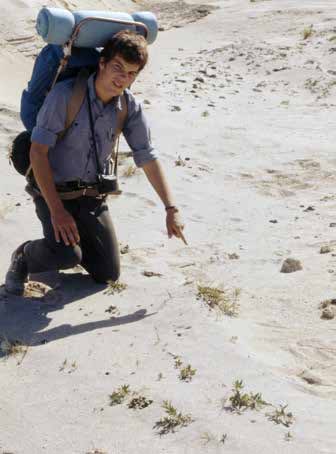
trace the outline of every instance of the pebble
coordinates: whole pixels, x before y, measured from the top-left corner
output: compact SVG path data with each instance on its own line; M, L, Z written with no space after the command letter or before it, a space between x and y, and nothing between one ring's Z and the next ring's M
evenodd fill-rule
M296 259L290 258L287 258L283 263L280 272L285 273L290 273L302 270L302 265L300 261Z
M321 319L324 319L329 320L334 318L335 316L334 310L332 308L328 307L324 309L323 310L321 315Z
M309 384L314 385L320 385L322 384L322 380L317 376L315 374L308 370L305 370L300 376L301 378Z
M194 80L198 82L204 83L205 81L206 80L202 77L199 76L194 79Z
M325 246L321 246L320 250L320 254L324 254L332 252L331 251L331 250L330 246L326 245Z

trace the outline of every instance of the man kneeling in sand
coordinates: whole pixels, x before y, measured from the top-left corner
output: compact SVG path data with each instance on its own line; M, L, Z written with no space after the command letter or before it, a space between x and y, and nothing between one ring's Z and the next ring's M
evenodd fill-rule
M87 95L75 120L64 136L58 141L59 135L65 127L67 105L74 85L74 79L57 83L47 96L38 116L36 125L32 132L30 158L37 189L34 199L37 215L42 224L44 238L25 242L14 251L5 281L5 288L9 293L22 295L28 274L68 268L81 264L96 282L102 283L119 278L120 268L119 247L106 201L106 194L98 194L94 188L99 174L108 174L118 112L122 107L122 94L124 93L127 106L127 113L122 132L133 153L134 161L138 167L142 167L149 181L165 206L168 237L176 236L183 239L183 226L162 169L150 141L150 131L141 106L128 89L148 61L147 44L143 37L125 29L117 34L104 46L96 73L90 76L87 83ZM75 198L60 198L67 191L74 193Z

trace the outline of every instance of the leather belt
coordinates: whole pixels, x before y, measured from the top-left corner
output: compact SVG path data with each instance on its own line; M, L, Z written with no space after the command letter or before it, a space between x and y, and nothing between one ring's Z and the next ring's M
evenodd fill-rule
M70 200L78 198L84 196L93 197L101 199L105 198L107 194L100 194L97 189L93 188L83 188L79 189L70 191L58 191L60 198L64 200ZM41 193L38 188L37 188L31 184L27 184L25 188L26 191L33 199L37 197L41 196Z
M81 188L83 189L79 189L71 191L62 192L58 191L58 193L59 197L63 200L70 200L85 196L89 197L102 198L106 197L106 195L102 194L99 193L97 189L93 188Z

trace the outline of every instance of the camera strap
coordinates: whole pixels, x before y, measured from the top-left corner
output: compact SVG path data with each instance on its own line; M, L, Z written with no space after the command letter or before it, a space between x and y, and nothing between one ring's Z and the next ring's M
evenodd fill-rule
M91 102L89 94L89 90L87 90L87 97L89 116L91 133L93 142L95 155L97 171L98 174L102 174L102 171L100 165L98 154L97 144L95 135L93 119L92 111Z
M126 99L124 94L120 95L121 105L121 110L117 110L117 121L115 133L115 139L113 145L112 151L112 155L114 163L113 170L113 176L117 177L119 142L120 135L122 131L128 112ZM94 148L97 169L98 173L102 173L99 160L98 153L98 149L95 134L91 103L90 100L89 92L87 89L87 96L88 108L89 112L90 126Z

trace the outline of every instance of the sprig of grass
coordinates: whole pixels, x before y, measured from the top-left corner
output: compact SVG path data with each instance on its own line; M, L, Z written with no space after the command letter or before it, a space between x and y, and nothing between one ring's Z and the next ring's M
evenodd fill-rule
M293 412L287 412L286 409L289 405L280 405L279 408L275 408L273 412L274 413L271 413L267 414L269 420L275 423L276 424L280 424L286 427L289 427L294 421L294 417L292 413Z
M108 286L104 293L108 295L112 295L116 293L120 293L127 288L127 284L125 284L119 281L109 281L108 284Z
M180 369L179 379L183 381L189 382L191 381L193 376L195 375L197 370L192 368L190 364L187 365L183 367L183 363L180 357L178 356L174 356L175 362L175 369Z
M107 451L99 449L95 449L93 450L92 450L86 453L87 454L108 454Z
M288 431L285 435L284 439L287 441L291 441L293 438L293 434L292 436L291 432Z
M194 421L190 415L184 415L180 412L178 412L176 408L168 401L164 401L162 406L166 412L166 416L162 418L156 422L153 428L158 430L160 435L166 434L170 432L174 433L178 427L184 427L188 425Z
M310 27L305 27L303 31L303 39L305 40L310 37L313 33L314 32L313 27L313 25L308 26Z
M225 291L216 287L204 286L198 285L198 289L197 298L202 300L212 309L217 309L219 312L231 317L237 316L239 307L238 300L241 291L239 288L235 288L231 293L229 291Z
M120 387L110 395L110 406L113 406L121 404L129 394L130 393L130 389L129 385L124 385Z
M183 381L189 382L193 379L192 378L196 373L196 369L193 369L190 364L180 370L179 378Z
M124 170L123 175L123 176L127 177L131 177L131 176L135 175L135 174L137 171L137 167L133 165L130 165Z
M17 340L10 341L6 336L3 336L0 340L0 351L7 356L14 356L20 353L24 353L27 348L21 341Z
M153 400L140 395L141 396L139 396L132 398L128 405L128 408L137 409L143 409L147 407L153 403Z

